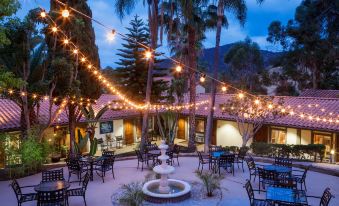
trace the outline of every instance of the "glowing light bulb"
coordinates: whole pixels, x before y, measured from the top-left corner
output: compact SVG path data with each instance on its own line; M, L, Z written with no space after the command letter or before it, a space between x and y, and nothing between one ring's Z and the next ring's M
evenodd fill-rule
M68 10L66 9L65 8L62 12L62 16L65 18L68 18L70 14Z
M75 48L73 51L74 54L77 54L78 52L77 48L76 50Z
M225 92L227 91L227 87L226 86L222 86L222 91Z
M179 65L175 68L176 72L181 72L182 71L182 67Z
M92 67L92 65L90 63L87 67L89 68L87 69L91 69Z
M14 92L14 91L10 89L11 90L8 90L9 95L10 94L13 94Z
M145 57L146 59L150 59L152 57L152 53L150 51L146 51L145 53Z
M21 92L21 96L26 96L26 93L25 92Z
M205 82L205 75L202 75L200 78L200 82L202 83Z
M49 97L48 96L44 96L44 100L48 100Z
M38 95L34 94L32 96L33 99L37 98L37 96Z
M243 93L239 93L238 96L241 100L244 96L244 94Z
M64 44L68 44L69 42L69 40L68 39L64 39Z
M257 98L254 102L257 106L260 102Z
M109 42L111 42L115 39L116 31L114 30L110 31L112 32L107 33L106 37Z
M81 62L85 62L86 60L86 58L82 57L81 60Z
M41 17L44 18L46 17L46 12L44 11L43 10L40 14Z
M273 107L272 103L271 105L270 103L268 106L269 109L272 109Z
M57 32L57 27L52 27L52 32L55 32L53 33Z
M281 109L281 112L284 113L285 113L286 110L285 109Z

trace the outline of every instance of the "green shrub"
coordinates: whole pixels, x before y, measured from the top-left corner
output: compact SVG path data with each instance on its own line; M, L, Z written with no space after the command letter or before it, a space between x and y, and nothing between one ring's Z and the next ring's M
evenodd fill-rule
M261 156L284 156L288 157L291 156L295 157L299 159L304 159L306 154L311 155L309 156L314 156L314 161L316 161L318 154L321 162L323 158L325 153L325 145L321 144L298 145L274 144L267 143L261 142L254 142L251 144L251 148L254 154Z
M131 182L133 183L125 184L122 187L123 191L124 190L123 194L119 199L119 203L123 205L130 206L141 206L144 200L144 198L142 190L142 183L138 182Z
M197 176L202 182L205 187L207 194L208 198L209 197L213 196L213 193L216 189L220 189L220 180L223 178L219 175L214 173L215 172L206 171L202 172L198 171L196 171Z
M49 151L47 144L41 143L40 143L33 137L29 137L28 139L24 140L23 140L20 151L21 153L22 158L22 162L25 168L26 168L30 171L36 171L39 169L46 159L48 155Z

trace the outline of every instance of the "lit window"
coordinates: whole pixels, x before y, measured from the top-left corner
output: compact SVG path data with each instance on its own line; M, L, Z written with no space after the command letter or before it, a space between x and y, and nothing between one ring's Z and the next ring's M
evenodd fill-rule
M271 143L276 144L285 144L286 142L286 132L285 130L277 129L272 129L271 132Z
M329 153L332 147L331 143L331 139L332 139L330 134L317 133L315 134L314 135L314 144L321 144L325 145L326 149L326 153Z

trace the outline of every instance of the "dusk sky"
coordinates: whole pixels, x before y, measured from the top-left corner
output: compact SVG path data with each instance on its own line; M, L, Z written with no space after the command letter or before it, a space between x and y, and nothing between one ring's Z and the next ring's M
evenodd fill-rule
M228 13L226 13L229 20L229 27L222 30L221 45L243 40L248 36L260 45L261 49L276 51L280 48L271 44L266 41L267 29L270 23L276 19L285 23L294 16L295 8L300 4L301 0L265 0L263 4L258 5L255 0L247 0L247 19L244 27L241 27L236 19ZM129 22L136 14L145 20L147 20L147 11L143 7L142 0L140 2L132 13L121 21L120 20L115 13L114 6L114 0L88 0L94 18L122 33L126 33L125 27L129 26ZM121 48L121 40L119 36L112 42L108 42L106 39L107 30L95 23L93 23L96 35L96 43L99 48L99 53L101 61L101 67L111 66L114 67L115 63L118 59L116 55L118 48ZM30 9L35 8L40 5L48 10L49 8L49 0L20 0L21 6L21 10L16 15L20 17L25 16ZM215 31L206 32L206 39L204 43L205 48L214 47L215 41ZM161 51L168 53L166 45L162 46Z

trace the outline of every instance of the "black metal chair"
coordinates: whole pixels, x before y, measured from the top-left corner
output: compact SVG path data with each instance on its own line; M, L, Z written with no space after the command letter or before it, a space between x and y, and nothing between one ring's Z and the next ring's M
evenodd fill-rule
M166 155L170 158L166 160L166 163L170 165L173 165L174 159L173 161L174 156L174 153L172 151L168 151L167 150Z
M95 164L93 169L96 171L97 175L101 177L104 184L104 177L106 176L106 172L110 171L111 169L112 173L113 179L115 179L114 174L113 166L114 164L115 156L106 156L102 159L97 161Z
M278 176L279 178L278 173L274 172L276 171L266 170L262 168L258 167L259 183L259 192L260 194L261 186L262 184L263 188L264 189L265 189L265 185L271 185L273 186L277 184Z
M303 185L306 192L307 191L306 184L306 176L309 169L309 167L307 167L302 171L302 175L294 174L293 173L292 178L294 178L297 183L300 184L300 190L303 190ZM301 170L292 170L294 171L301 172Z
M201 164L202 168L201 166L201 172L203 171L203 167L206 163L207 164L209 165L209 169L210 167L210 158L205 156L203 156L201 152L197 151L199 160L198 170L198 172Z
M66 189L63 189L59 190L42 192L38 192L37 194L38 206L66 206L67 204L67 191Z
M138 162L137 169L139 168L139 165L140 161L142 165L141 168L143 172L143 168L144 162L148 165L149 165L147 155L148 154L144 155L139 151L141 150L135 150L137 157Z
M245 158L245 160L247 164L250 176L250 181L251 179L251 177L254 176L254 181L255 181L257 174L258 176L258 171L256 165L256 164L253 158L251 156L247 158Z
M273 164L286 167L290 167L291 169L292 165L292 160L289 158L279 157L275 157L275 163Z
M255 198L254 191L259 191L260 193L260 190L253 190L253 188L251 184L250 180L246 180L246 182L244 186L245 190L246 189L250 202L250 206L273 206L273 204L272 203L268 201L263 199L259 199Z
M68 202L68 197L75 196L82 196L84 200L85 206L87 206L86 200L85 196L86 198L86 193L88 182L89 184L90 177L89 173L86 173L82 182L82 186L78 188L75 188L67 190L67 205L69 205ZM80 180L79 182L81 182Z
M102 152L102 156L104 157L109 156L114 156L115 151L114 153L114 151L105 150Z
M321 197L315 196L307 196L307 197L320 199L320 201L319 206L328 206L330 202L331 199L334 198L335 198L330 191L330 188L326 188L324 191L322 196Z
M68 170L68 180L69 182L72 174L78 175L77 176L78 178L81 182L82 177L82 173L87 172L88 170L88 165L83 162L79 162L79 160L75 158L68 158L67 160L66 158L66 163Z
M220 176L220 172L221 168L223 168L228 172L233 174L234 177L234 165L235 155L231 154L229 155L221 155L218 161L218 168L219 174Z
M42 173L42 181L40 182L47 182L54 181L65 180L64 177L64 175L63 168L60 169L44 171Z
M24 186L20 187L17 181L17 180L14 179L10 185L13 189L15 193L17 199L18 205L19 206L20 206L25 202L33 201L37 200L37 193L22 193L22 190L20 189L24 188L35 187L33 186Z
M244 168L243 164L245 160L246 154L246 153L247 152L243 151L240 150L238 154L235 156L235 159L234 164L235 162L238 166L239 169L239 164L241 164L243 172L244 172Z

